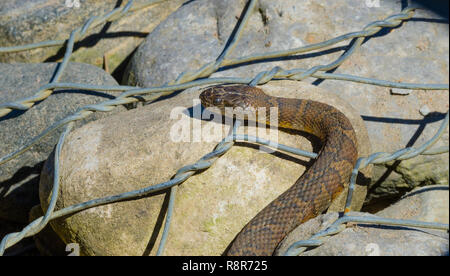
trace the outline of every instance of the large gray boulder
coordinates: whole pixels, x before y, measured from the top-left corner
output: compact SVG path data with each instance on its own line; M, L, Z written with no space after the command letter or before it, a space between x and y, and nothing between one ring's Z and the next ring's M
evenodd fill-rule
M34 137L56 122L74 113L80 107L109 99L118 94L117 92L104 92L67 89L57 89L52 95L45 100L38 103L27 111L14 111L0 119L0 157L8 154L27 144ZM0 165L0 219L22 223L28 222L28 213L31 208L38 203L38 188L39 176L43 163L49 155L57 142L63 128L61 128L37 144L28 151L4 164ZM0 95L1 103L12 102L33 95L42 86L49 82L56 68L57 63L19 64L8 64L0 63ZM117 85L116 81L108 74L95 66L77 63L69 63L60 81L99 85ZM77 126L108 115L108 113L96 113L76 124ZM123 106L115 109L112 113L123 110Z

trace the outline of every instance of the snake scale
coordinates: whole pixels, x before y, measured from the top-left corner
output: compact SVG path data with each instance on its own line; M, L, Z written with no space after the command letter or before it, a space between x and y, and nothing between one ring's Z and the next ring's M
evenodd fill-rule
M326 104L310 100L275 97L265 94L262 89L244 85L220 85L207 88L200 94L202 105L206 107L219 107L223 113L226 107L234 108L239 107L247 110L263 107L268 109L274 106L278 111L278 127L306 132L312 134L320 139L322 143L322 147L315 161L293 185L258 213L237 235L227 250L226 255L235 256L263 256L272 255L283 238L298 225L320 214L330 206L332 200L344 189L344 185L349 179L358 155L356 135L350 122L342 113L335 108Z

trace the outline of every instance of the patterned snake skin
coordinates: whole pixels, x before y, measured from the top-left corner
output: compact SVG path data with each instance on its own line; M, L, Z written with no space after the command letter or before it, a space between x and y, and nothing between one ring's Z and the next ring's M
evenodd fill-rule
M203 106L208 107L214 106L220 108L224 113L225 107L257 108L262 107L268 108L277 106L279 127L307 132L320 138L323 144L318 157L310 168L287 190L257 214L240 232L229 247L227 255L247 256L251 255L262 256L272 255L283 238L298 225L320 214L328 208L334 198L344 189L344 185L349 179L357 158L357 142L355 133L349 120L338 110L328 105L310 100L305 100L275 97L267 95L259 88L242 85L232 86L215 86L205 89L200 96Z

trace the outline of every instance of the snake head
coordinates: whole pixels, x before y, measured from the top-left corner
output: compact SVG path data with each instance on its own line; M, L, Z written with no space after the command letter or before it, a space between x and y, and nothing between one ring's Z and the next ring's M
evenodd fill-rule
M245 110L249 108L258 108L257 103L261 101L266 95L261 89L245 85L235 85L225 86L221 85L206 88L200 95L200 98L203 106L208 107L217 107L223 110L225 108L241 108Z

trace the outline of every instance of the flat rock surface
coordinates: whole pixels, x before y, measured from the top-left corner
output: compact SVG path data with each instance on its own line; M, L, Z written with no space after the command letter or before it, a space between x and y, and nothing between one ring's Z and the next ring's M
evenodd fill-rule
M61 186L57 209L97 198L134 190L167 181L182 167L194 163L204 155L212 151L217 143L228 133L228 127L217 121L217 116L212 121L200 120L196 113L210 119L210 113L201 113L198 88L193 88L173 97L153 103L147 106L91 123L71 133L64 146L61 157ZM248 142L239 142L213 164L211 168L190 178L179 186L167 244L165 250L165 255L220 255L239 231L256 213L293 184L309 164L309 159L277 151L269 154ZM92 208L62 219L51 221L52 226L65 243L79 242L82 255L141 255L154 254L160 238L164 208L168 200L166 192L149 197ZM331 93L310 85L287 81L280 81L262 86L266 93L279 96L282 92L286 97L299 97L295 92L299 85L306 91L305 97L332 104L347 115L355 127L360 143L361 154L366 154L370 147L361 118L350 106ZM40 189L41 206L46 209L52 184L53 162L46 162L41 176ZM297 134L277 132L279 143L311 151L315 142ZM364 199L366 186L358 185L355 195L354 209L359 210ZM342 210L345 198L343 194L336 201L330 210ZM245 133L252 135L255 128L248 126ZM275 138L264 132L257 131L264 138ZM370 175L362 175L362 182ZM237 133L244 133L242 126Z
M17 150L54 123L74 113L80 107L109 99L118 92L111 93L77 90L56 90L51 96L24 112L20 111L14 111L0 119L0 157ZM40 169L57 142L63 128L61 128L44 139L28 151L4 164L0 165L0 218L21 223L28 223L28 211L39 202L38 195L38 185ZM53 63L39 64L6 64L0 63L0 95L1 103L12 102L35 94L38 89L49 82L57 65ZM91 65L75 63L69 63L60 81L69 82L102 85L117 85L116 81L102 70ZM95 113L77 125L106 116L109 113ZM112 113L123 110L123 106L115 109Z
M143 86L160 85L175 80L180 73L198 69L204 64L213 61L220 55L239 19L247 1L239 0L227 0L219 1L200 0L189 2L172 14L153 31L138 49L131 60L126 77L128 84ZM400 12L404 8L399 1L366 1L355 0L335 1L331 0L305 1L290 0L280 1L261 0L250 18L236 47L227 58L231 59L254 54L290 49L327 40L351 32L360 31L368 24ZM393 29L385 29L364 42L360 48L334 72L398 82L448 84L449 65L448 22L429 10L417 10L414 18ZM367 127L373 152L392 152L408 146L418 146L429 140L436 132L448 108L448 91L410 91L404 95L392 93L390 88L335 80L318 80L310 78L305 81L332 91L354 107L362 116ZM434 156L422 156L409 160L375 167L373 181L367 201L378 198L398 196L418 185L448 184L448 153ZM317 65L327 64L338 58L347 47L349 40L312 53L305 53L285 58L279 58L225 67L211 76L255 77L259 72L278 66L287 69L302 68L307 69ZM448 128L436 146L448 145ZM430 113L425 117L420 111L426 104ZM298 88L300 96L305 92Z
M351 223L344 231L331 237L322 245L305 252L301 255L312 256L345 256L366 255L379 256L440 256L449 254L449 237L447 231L412 227L376 225L368 223ZM388 218L414 220L449 224L449 197L448 186L440 186L436 185L415 189L393 205L377 213L376 216ZM313 219L298 227L288 235L279 248L279 254L283 254L293 242L308 239L313 235L324 229L338 218L338 213L329 213ZM367 213L350 212L349 216L375 217Z

